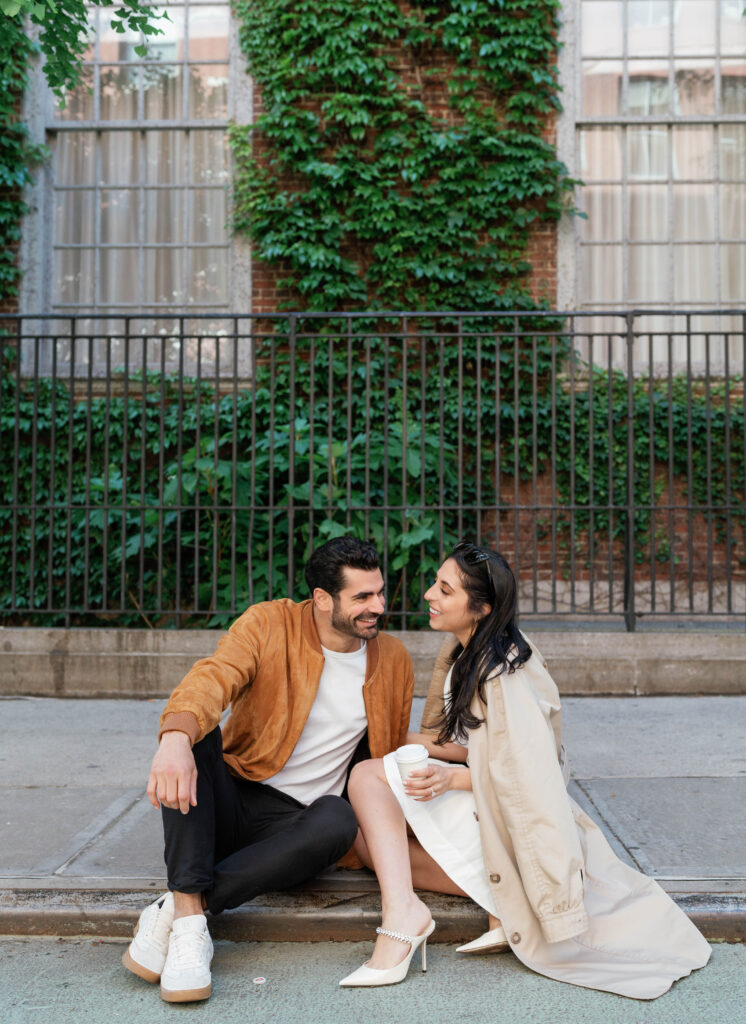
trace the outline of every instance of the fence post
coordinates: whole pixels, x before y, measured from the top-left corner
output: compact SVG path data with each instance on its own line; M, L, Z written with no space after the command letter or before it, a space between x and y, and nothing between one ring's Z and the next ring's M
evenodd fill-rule
M296 346L296 331L297 315L291 313L289 317L289 387L290 391L288 416L289 420L288 485L288 597L294 598L295 559L294 538L294 511L295 463L295 432Z
M624 615L627 632L634 632L636 624L635 599L635 558L634 535L635 530L634 447L635 436L634 401L634 312L626 313L627 379L627 444L626 489L625 501L626 507L624 592Z

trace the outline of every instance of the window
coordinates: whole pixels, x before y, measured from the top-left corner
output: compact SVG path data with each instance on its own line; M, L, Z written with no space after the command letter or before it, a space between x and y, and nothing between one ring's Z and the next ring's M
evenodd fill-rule
M111 13L105 8L91 9L92 42L86 67L86 85L67 98L65 109L53 103L48 124L53 153L55 223L50 309L94 312L228 308L229 276L226 197L229 164L224 135L228 114L228 5L193 1L167 7L170 20L159 23L165 32L152 43L146 61L133 54L140 37L111 31Z
M45 191L38 204L43 221L27 263L36 257L42 270L22 311L82 316L78 330L109 330L126 315L138 317L134 333L168 334L175 329L174 315L225 313L237 307L234 248L227 228L230 163L226 135L229 115L236 113L235 84L230 72L231 29L229 3L212 0L185 0L167 4L168 19L158 22L165 34L151 39L146 59L136 56L140 33L116 33L111 26L111 8L90 8L91 43L87 52L83 85L65 97L64 108L44 86L38 119L52 154Z
M578 192L579 204L588 219L577 221L574 231L576 278L574 304L580 309L717 309L743 305L746 294L746 187L743 174L746 163L746 24L741 3L722 0L577 0L580 27L575 60L575 158L570 160L584 185ZM729 318L721 317L724 328L729 329Z

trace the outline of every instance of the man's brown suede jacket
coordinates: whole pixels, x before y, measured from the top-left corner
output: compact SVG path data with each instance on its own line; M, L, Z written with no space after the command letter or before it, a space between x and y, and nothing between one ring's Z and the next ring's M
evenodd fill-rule
M243 613L220 639L215 655L198 661L173 692L161 717L161 732L178 730L188 734L193 745L217 726L225 709L231 704L231 712L223 731L224 760L234 774L248 779L264 780L282 769L300 737L316 695L324 661L310 600L299 603L283 599L256 604ZM383 633L368 642L366 675L363 692L368 724L368 740L371 756L377 759L406 741L413 690L413 671L410 656L400 641Z

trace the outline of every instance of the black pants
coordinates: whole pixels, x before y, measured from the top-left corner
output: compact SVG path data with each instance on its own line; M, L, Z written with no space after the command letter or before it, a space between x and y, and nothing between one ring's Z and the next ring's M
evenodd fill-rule
M222 734L218 727L192 748L198 770L196 807L190 807L188 813L162 808L169 890L204 894L208 910L213 914L238 906L264 892L290 887L312 877L341 858L354 842L358 825L350 803L338 796L323 796L306 807L293 798L265 784L237 778L229 772L222 756Z

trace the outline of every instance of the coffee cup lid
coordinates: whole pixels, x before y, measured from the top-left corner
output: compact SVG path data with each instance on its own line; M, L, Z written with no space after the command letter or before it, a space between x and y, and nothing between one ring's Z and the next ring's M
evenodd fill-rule
M395 754L397 762L413 762L421 760L428 757L427 748L421 744L408 744L398 747Z

